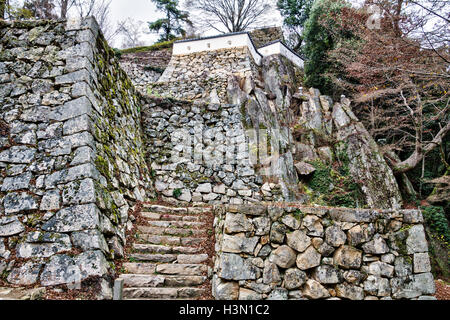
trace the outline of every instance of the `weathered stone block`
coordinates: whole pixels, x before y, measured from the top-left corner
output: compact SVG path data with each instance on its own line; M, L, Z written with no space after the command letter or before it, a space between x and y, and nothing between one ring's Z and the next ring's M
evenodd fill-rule
M346 235L339 226L329 226L325 231L325 241L329 244L334 247L338 247L346 243L347 237Z
M15 217L4 217L0 218L0 236L6 237L18 234L25 230L25 226L20 222L18 218L14 216Z
M303 296L310 299L318 299L330 297L330 294L327 289L318 282L312 279L308 279L305 284L302 291Z
M356 269L360 267L361 266L362 258L362 251L359 250L355 248L345 245L344 245L339 248L338 248L334 254L333 258L335 263L340 266L346 269Z
M18 213L22 211L26 211L36 209L38 208L38 204L34 197L25 192L13 192L7 194L4 199L3 203L6 214L11 214Z
M336 293L338 297L345 298L352 300L363 300L364 298L364 292L363 288L356 286L347 284L343 283L345 284L338 284L336 287Z
M245 280L250 279L250 280L258 278L259 271L256 267L252 265L250 261L239 256L239 255L227 253L223 253L220 263L220 267L219 276L226 280Z
M301 270L306 270L317 266L320 265L321 255L315 250L313 246L309 246L304 252L297 255L296 263L298 268Z
M17 285L26 286L35 284L37 282L41 268L42 268L43 264L38 262L28 261L21 266L13 268L7 278L7 282Z
M231 234L232 233L245 232L252 231L253 229L253 225L250 220L246 218L246 216L240 213L232 214L234 213L227 213L225 219L225 223L224 227L225 233Z
M406 240L406 249L408 254L419 253L428 251L428 248L423 225L413 225L408 231L408 236Z
M308 248L311 243L311 238L307 236L305 232L300 230L296 230L296 231L289 233L286 234L287 241L286 241L289 246L299 252L305 251L307 247Z
M414 273L422 273L429 272L431 271L431 267L430 260L428 254L429 253L416 253L415 252L413 262L414 260Z
M299 288L306 282L307 276L305 272L300 270L296 268L291 268L286 270L284 277L284 287L289 290L291 290Z
M48 221L41 228L46 231L63 232L78 231L92 229L96 228L99 224L99 210L95 204L87 204L83 205L79 205L61 209Z
M82 96L82 97L72 100L57 108L52 111L49 116L49 120L63 121L80 116L84 114L91 114L92 105L87 97Z
M312 275L314 279L322 284L333 284L340 283L342 280L342 275L340 271L332 266L328 265L322 265L315 268Z
M238 253L245 252L243 253L253 254L255 248L259 240L259 237L246 237L244 233L233 235L224 234L222 241L222 251L232 253Z
M296 254L294 250L293 250L289 247L285 245L283 245L273 250L269 258L269 261L274 263L280 267L283 268L288 268L292 267L295 263L296 259Z
M373 254L383 254L389 252L389 248L386 242L381 236L377 234L377 235L374 236L374 239L366 243L362 246L362 248L366 253Z

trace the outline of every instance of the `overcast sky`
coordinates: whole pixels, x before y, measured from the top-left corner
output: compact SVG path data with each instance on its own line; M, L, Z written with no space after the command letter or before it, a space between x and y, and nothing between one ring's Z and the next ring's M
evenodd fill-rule
M151 0L112 0L110 8L111 14L111 20L114 22L125 19L129 17L136 21L143 21L142 30L144 31L148 31L147 22L156 20L162 16L162 14L156 11L156 7ZM282 20L278 10L273 10L272 18L266 25L282 25ZM158 35L154 34L144 34L142 38L146 45L152 44L158 39ZM119 47L122 41L118 38L113 40L111 44L113 46ZM206 32L206 35L212 35L218 33L215 31ZM180 0L180 4L185 1ZM276 0L272 0L275 5Z

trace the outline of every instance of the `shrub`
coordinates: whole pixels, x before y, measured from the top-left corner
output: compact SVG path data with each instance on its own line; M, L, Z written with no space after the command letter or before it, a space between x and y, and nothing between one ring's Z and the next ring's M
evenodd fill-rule
M180 195L181 197L182 192L181 189L177 188L173 190L173 197L178 198Z
M440 206L424 206L426 207L421 207L424 218L426 223L432 232L436 233L439 237L446 242L450 242L450 230L447 219L445 215L444 208Z

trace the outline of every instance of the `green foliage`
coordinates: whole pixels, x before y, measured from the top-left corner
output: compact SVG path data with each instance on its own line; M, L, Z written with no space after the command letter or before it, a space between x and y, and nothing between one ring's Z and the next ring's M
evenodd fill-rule
M169 41L159 42L154 44L150 46L143 46L132 48L125 49L121 50L121 53L124 54L135 53L151 51L156 51L167 48L172 48L173 44L173 42L180 38L177 38Z
M336 169L332 166L324 163L318 160L312 162L316 170L307 184L312 191L312 202L318 202L324 205L342 207L348 207L352 208L364 206L364 198L359 186L353 179L348 168L348 161L343 158L341 164L336 163L337 167Z
M447 219L445 215L444 208L440 206L424 206L426 207L421 207L424 218L426 223L430 230L438 235L442 240L446 242L450 242L450 230Z
M283 22L285 27L287 27L289 32L286 34L285 39L289 46L293 47L294 51L301 53L301 47L303 40L301 33L305 22L308 19L312 5L315 0L278 0L277 5L280 12L284 19Z
M303 38L305 43L303 51L306 58L304 69L305 75L305 86L318 88L324 94L330 94L332 91L332 83L331 78L326 74L334 68L327 57L329 51L333 49L338 41L333 36L328 29L338 22L334 20L336 15L343 8L349 4L344 1L340 0L316 0L312 6L308 18L304 24Z
M301 211L301 210L297 208L292 214L296 220L301 221L306 214Z
M164 72L164 68L157 67L157 66L148 65L144 67L144 70L147 71L153 71L158 73L162 73Z
M173 190L173 197L177 198L181 196L182 192L181 189L177 188Z
M114 54L117 59L120 59L122 55L122 51L120 49L114 48L113 49Z
M1 18L5 17L6 19L6 15L10 20L18 20L31 19L34 17L34 13L28 8L25 5L21 6L17 3L7 2L3 4L5 6L2 13L3 17L0 17Z
M278 0L277 6L280 12L284 19L284 24L290 27L302 27L309 16L311 8L315 0Z
M190 20L188 19L189 15L187 12L182 11L178 9L178 0L151 0L155 4L158 10L165 13L165 17L152 22L148 23L150 31L161 33L158 42L163 42L175 39L179 36L185 36L186 33L182 26L182 23L186 23L191 24Z
M313 164L316 169L311 179L308 184L311 189L318 192L322 194L328 193L332 183L331 174L331 167L327 166L327 165L320 161L314 161Z

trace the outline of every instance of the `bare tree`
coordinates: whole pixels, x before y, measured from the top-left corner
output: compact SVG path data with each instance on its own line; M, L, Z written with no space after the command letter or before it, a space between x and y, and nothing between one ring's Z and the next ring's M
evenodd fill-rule
M106 40L109 41L115 36L117 35L117 28L114 28L112 23L110 19L110 5L112 0L74 0L74 6L77 10L80 17L83 18L90 16L95 17L101 29Z
M23 8L30 11L33 17L39 19L56 19L57 17L55 13L54 12L55 6L53 2L53 0L28 0L23 3Z
M128 48L140 46L144 45L144 43L141 39L143 33L144 21L135 21L131 18L127 18L118 22L117 33L123 37L122 48Z
M345 77L328 75L334 80L334 84L349 94L357 104L356 112L367 124L373 136L382 138L387 142L383 149L385 156L390 163L395 174L405 173L419 165L426 155L435 148L440 146L450 131L450 95L449 91L450 75L448 75L450 55L447 44L447 36L442 30L439 21L431 20L430 16L435 16L431 11L431 6L441 7L441 2L434 0L421 1L421 5L430 9L426 14L402 1L373 0L369 3L378 5L383 13L379 20L380 27L373 29L366 27L369 14L364 10L344 9L336 19L340 24L324 25L337 38L345 32L353 34L354 38L350 40L341 39L339 45L329 53L330 60L336 62L345 72ZM404 160L390 156L393 151L397 152ZM432 21L433 29L424 27Z
M198 26L209 29L213 29L220 32L224 32L223 26L226 30L225 32L236 32L243 31L252 26L260 24L266 21L267 15L272 7L268 0L187 0L185 4L186 8L190 10L197 10L199 13L196 18L191 20L197 21Z
M56 5L59 9L60 12L59 17L62 19L66 19L68 11L70 10L75 3L76 0L56 0Z

